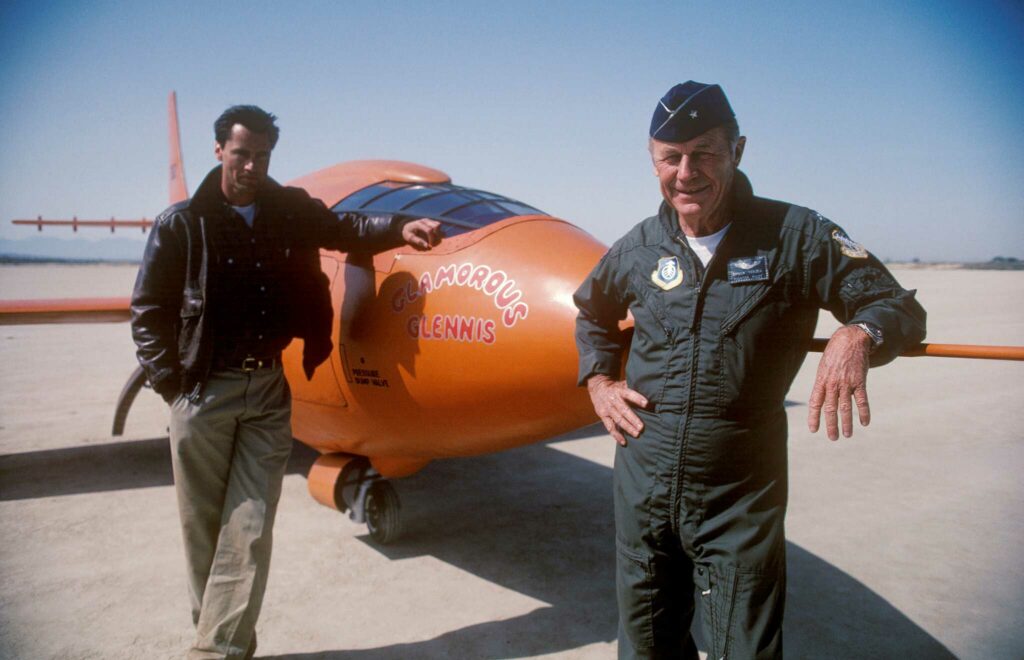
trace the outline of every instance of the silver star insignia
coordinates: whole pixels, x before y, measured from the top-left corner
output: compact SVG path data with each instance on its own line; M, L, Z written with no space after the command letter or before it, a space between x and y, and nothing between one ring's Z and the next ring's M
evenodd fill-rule
M695 119L698 117L698 113L696 110L692 110L689 114L689 115L691 119Z

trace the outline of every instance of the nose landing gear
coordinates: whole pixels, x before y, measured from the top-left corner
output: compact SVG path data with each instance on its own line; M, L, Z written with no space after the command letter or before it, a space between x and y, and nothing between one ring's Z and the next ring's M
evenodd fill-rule
M397 539L401 532L400 503L398 495L393 486L385 480L377 480L371 484L365 495L363 513L371 538L383 545L390 543Z
M307 482L310 493L320 503L343 512L348 512L349 518L355 522L366 524L371 538L382 545L394 542L401 534L400 500L393 486L374 469L366 458L342 454L326 454L317 459L310 471Z

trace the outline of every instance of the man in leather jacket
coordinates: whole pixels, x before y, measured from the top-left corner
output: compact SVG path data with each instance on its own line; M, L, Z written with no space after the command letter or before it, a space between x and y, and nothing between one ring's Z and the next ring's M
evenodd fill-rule
M737 169L745 144L722 88L690 81L672 88L659 102L650 127L650 151L664 200L657 215L644 220L613 245L576 292L580 384L586 384L599 417L617 442L614 473L620 658L698 658L690 627L698 601L709 658L781 657L785 580L784 519L787 499L786 394L807 353L820 308L829 309L844 325L833 334L821 359L809 403L808 427L817 432L823 410L828 437L851 436L854 405L864 426L870 421L865 381L868 367L884 364L924 338L925 311L876 258L820 214L797 205L755 197L747 177ZM629 311L635 320L632 339L618 327ZM627 346L630 352L622 381L620 360Z
M280 186L266 175L279 132L274 116L254 106L232 106L215 121L215 155L222 164L209 173L192 198L169 207L154 222L132 297L132 331L139 359L152 386L171 406L170 437L174 475L186 555L195 637L189 658L249 658L256 649L255 627L268 575L273 523L291 443L290 392L281 367L281 352L294 336L304 339L303 367L307 377L331 354L332 309L328 281L319 268L318 248L372 253L406 244L426 251L441 240L437 221L345 214L340 218L301 189Z

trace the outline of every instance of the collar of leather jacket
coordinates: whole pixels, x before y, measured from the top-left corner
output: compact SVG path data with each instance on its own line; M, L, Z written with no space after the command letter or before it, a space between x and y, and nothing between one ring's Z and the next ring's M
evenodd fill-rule
M189 202L189 209L195 212L220 213L228 203L221 189L222 166L216 166L206 175ZM269 176L257 196L257 202L264 205L273 203L284 188Z

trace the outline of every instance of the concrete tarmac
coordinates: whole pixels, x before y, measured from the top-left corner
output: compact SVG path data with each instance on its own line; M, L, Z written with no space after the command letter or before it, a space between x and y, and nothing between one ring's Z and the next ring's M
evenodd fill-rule
M906 357L869 375L873 423L836 444L806 431L806 403L818 358L811 353L789 395L790 441L789 585L785 637L788 658L1024 658L1024 564L1019 555L1024 543L1024 363ZM314 502L306 492L305 471L316 454L296 444L279 510L269 586L259 626L259 657L295 660L442 658L615 658L614 542L610 492L613 442L592 427L553 441L495 455L439 462L397 484L407 533L396 545L381 548L368 539L365 528ZM0 327L0 659L182 658L192 636L166 436L167 406L144 389L129 415L125 438L109 436L115 400L135 364L128 324ZM898 270L895 276L918 294L929 313L930 342L1024 344L1024 272ZM0 266L0 298L127 295L134 278L134 266ZM836 323L823 317L817 336L825 336Z

